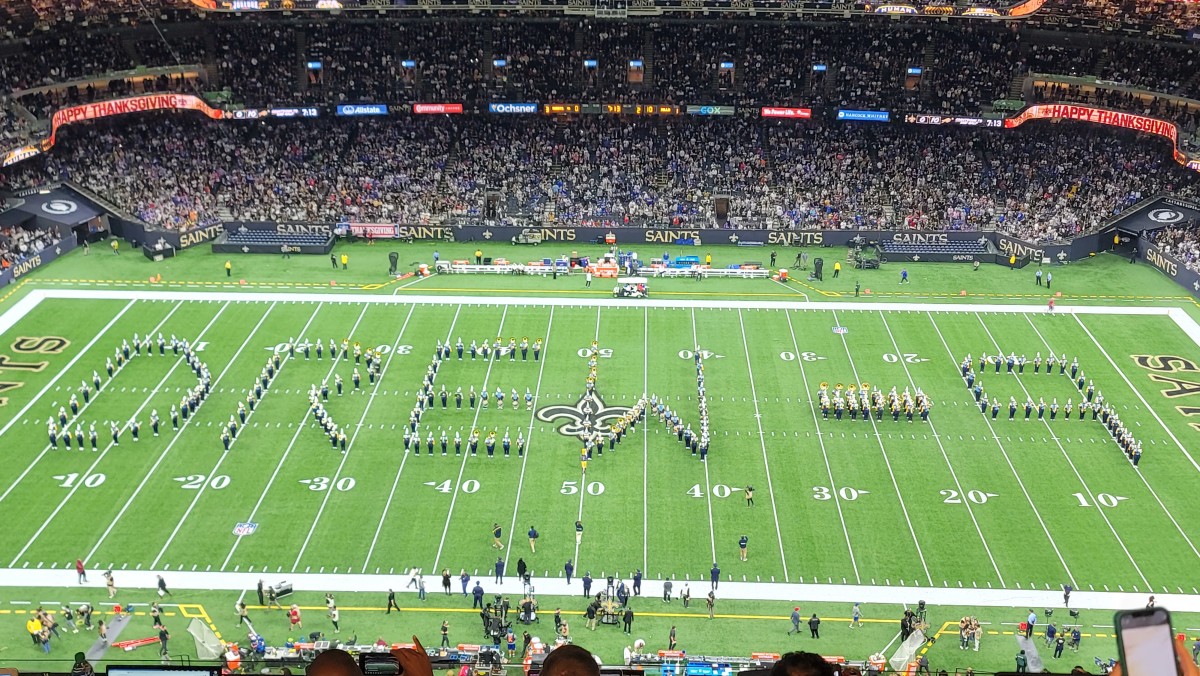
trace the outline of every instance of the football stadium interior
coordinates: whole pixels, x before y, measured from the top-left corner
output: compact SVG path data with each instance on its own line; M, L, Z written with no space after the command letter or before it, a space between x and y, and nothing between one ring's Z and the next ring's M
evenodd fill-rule
M841 674L1197 674L1200 648L1200 7L1183 0L525 0L11 0L0 5L0 450L0 666L16 673L212 676L219 674L651 674L704 676Z

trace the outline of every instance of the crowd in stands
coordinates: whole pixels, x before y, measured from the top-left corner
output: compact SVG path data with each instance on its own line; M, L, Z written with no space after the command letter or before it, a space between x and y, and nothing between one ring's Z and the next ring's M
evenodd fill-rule
M1200 223L1193 221L1171 226L1153 232L1149 236L1168 254L1180 261L1188 268L1200 274Z
M1166 30L1189 30L1200 25L1200 7L1196 3L1173 0L1137 0L1132 2L1121 0L1049 0L1043 8L1046 14L1067 17L1075 21L1084 20L1115 24L1119 26L1154 26Z
M47 228L3 227L0 231L0 270L6 270L12 266L41 251L60 242L61 238L56 229Z
M0 77L8 91L26 89L43 85L102 75L109 72L132 68L135 64L133 60L123 49L120 36L115 33L94 33L86 36L81 30L51 34L24 44L22 49L0 59ZM86 48L81 46L80 42L86 42Z
M20 115L16 109L11 105L11 101L5 98L0 100L0 139L6 147L11 147L19 143L23 143L29 138L30 130L29 121Z
M197 10L188 3L177 0L12 0L0 5L0 28L17 37L23 37L41 29L77 25L85 21L95 25L126 23L143 23L151 17L173 21L182 21L195 18ZM1140 0L1133 2L1118 0L1049 0L1034 18L1045 16L1128 26L1155 26L1165 30L1188 30L1200 24L1200 8L1194 3L1175 0ZM977 8L1004 8L1019 4L1018 0L979 0L970 4ZM956 6L948 0L930 0L908 4L918 6ZM857 5L860 10L871 11L872 5L860 1Z
M855 108L912 109L919 90L918 79L913 79L913 87L905 87L907 69L922 66L924 49L931 41L931 32L921 28L897 32L882 30L863 31L851 25L842 25L834 29L819 32L813 38L813 62L829 65L836 79L832 102L840 107Z
M296 38L296 27L281 23L260 25L254 22L220 23L214 33L218 52L214 56L222 86L235 87L240 95L239 100L252 106L276 102L290 104L297 97L298 69Z
M11 187L70 178L156 226L182 229L223 219L416 222L453 218L481 219L487 191L499 191L503 218L513 222L698 227L999 229L1032 241L1054 240L1088 230L1146 196L1195 188L1200 176L1177 166L1161 143L1086 125L1029 125L1018 130L989 132L879 125L775 123L743 118L628 120L610 117L576 118L569 122L543 117L402 118L264 123L210 123L198 117L162 115L68 127L54 151L8 171ZM711 207L717 194L731 195L732 216L718 223Z
M1164 93L1184 95L1193 98L1200 98L1200 91L1197 87L1196 75L1200 70L1200 58L1195 50L1185 50L1144 41L1125 43L1108 50L1109 61L1099 71L1100 78ZM1129 55L1124 58L1116 55L1118 49Z
M1034 73L1065 75L1076 77L1095 76L1094 68L1099 57L1098 50L1093 47L1076 47L1060 44L1035 44L1028 44L1025 54L1025 69Z
M82 34L81 29L41 36L0 56L0 88L17 90L140 66L156 66L212 62L220 78L212 87L231 87L237 99L250 105L307 103L432 101L561 100L583 97L610 101L770 105L827 103L849 107L924 108L939 112L974 113L1009 93L1015 75L1031 72L1097 77L1162 92L1200 96L1198 52L1179 45L1110 41L1100 47L1069 36L1058 42L1032 42L1018 29L956 24L953 30L921 24L884 24L872 21L815 25L711 23L615 24L573 20L531 22L466 20L385 22L354 19L313 21L251 19L199 25L196 33L139 34L136 40L105 32ZM320 60L323 71L304 77L304 64ZM923 78L908 77L908 68L924 68ZM586 59L596 59L596 68L584 68ZM641 70L628 65L640 59ZM89 49L76 47L85 38Z
M962 30L943 34L933 57L933 63L929 75L937 87L933 101L938 108L934 112L971 114L979 112L982 106L1006 97L1013 77L1018 47L1015 34L979 29L968 26Z
M100 89L90 83L82 87L72 86L59 90L51 90L30 94L20 97L20 104L40 119L49 119L55 111L65 107L94 102L98 100L143 94L167 92L190 92L196 89L196 84L180 75L164 75L139 80L127 79L115 79L101 84Z
M1121 90L1087 88L1077 85L1056 83L1034 87L1031 103L1058 102L1076 102L1102 107L1135 112L1174 122L1185 132L1194 133L1200 126L1200 105L1193 104L1162 97L1151 97Z
M481 105L491 101L575 101L831 106L974 115L989 110L993 101L1020 95L1019 77L1032 73L1093 77L1168 94L1200 97L1200 51L1185 45L1070 34L1040 35L1016 26L879 22L871 19L815 24L712 22L614 23L577 19L518 21L510 19L366 20L356 17L280 17L261 15L240 20L214 20L159 34L90 31L74 26L0 48L0 92L103 75L138 65L214 64L215 79L206 87L231 89L234 101L251 106L363 102L459 101ZM123 94L123 89L99 87L99 92L78 92L58 97L70 101ZM56 101L35 100L29 106L42 112ZM314 60L323 64L320 70L305 68Z

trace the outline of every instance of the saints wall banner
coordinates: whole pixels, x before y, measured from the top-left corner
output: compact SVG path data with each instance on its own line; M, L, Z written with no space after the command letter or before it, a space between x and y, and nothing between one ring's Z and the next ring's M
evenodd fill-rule
M63 239L60 243L46 248L31 256L26 257L0 272L0 288L15 282L23 276L55 260L60 256L76 248L75 239L72 235Z
M1168 253L1161 247L1145 237L1137 239L1140 256L1144 261L1162 272L1194 296L1200 299L1200 274L1184 265L1184 263Z

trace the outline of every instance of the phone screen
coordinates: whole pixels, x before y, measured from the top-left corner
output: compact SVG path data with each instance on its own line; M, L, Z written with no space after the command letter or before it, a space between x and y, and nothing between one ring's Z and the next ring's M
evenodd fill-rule
M1165 610L1157 609L1151 613L1125 616L1120 618L1122 665L1127 676L1156 676L1173 675L1177 673L1177 668L1169 617Z

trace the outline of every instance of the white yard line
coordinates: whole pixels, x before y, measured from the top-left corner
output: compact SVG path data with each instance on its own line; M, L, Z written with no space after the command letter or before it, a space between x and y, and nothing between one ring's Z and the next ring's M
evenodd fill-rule
M157 568L162 558L175 538L210 485L212 477L216 476L221 466L242 435L240 434L230 440L230 449L222 452L212 470L206 476L210 479L202 484L170 535L151 564L151 568ZM304 336L323 305L318 303L307 323L297 335ZM245 423L240 427L243 433L247 424L259 409L261 402L248 412ZM274 307L273 303L246 340L249 341L261 325L266 316ZM283 356L277 375L292 358L290 353ZM264 398L272 390L268 389L264 394Z
M84 483L81 481L75 484L44 521L37 531L15 556L10 566L15 566L20 559L50 524ZM104 449L81 475L85 477L91 474L116 444L110 441ZM216 322L217 320L230 305L227 301L213 316L209 322L197 335L193 343L198 342ZM182 358L175 358L167 372L151 392L159 391L179 366L185 362ZM133 421L140 413L150 404L151 398L147 397L129 419ZM129 422L120 425L120 434L128 429ZM195 414L189 415L189 422Z
M462 479L470 453L469 448L463 457L453 491L451 501L433 565L430 570L435 571L439 570L438 566L448 532L457 498L461 491ZM483 380L482 387L486 389L493 366L499 360L500 354L489 353L489 361ZM504 304L499 326L496 335L501 337L509 305ZM472 432L477 429L478 420L482 410L482 402L477 407L471 426Z
M778 512L774 495L773 484L765 438L765 434L762 427L762 415L759 409L747 338L744 323L743 312L739 310L738 315L752 396L754 404L755 417L768 485L768 493L770 497L781 559L783 565L785 582L790 582L790 578L779 521Z
M368 396L367 401L359 420L350 437L346 449L341 455L341 459L330 482L330 489L326 491L308 532L298 552L292 570L296 571L324 511L330 499L334 492L333 488L339 480L346 463L350 456L356 439L359 434L364 427L364 423L386 374L403 338L416 306L409 306L408 312L395 340Z
M861 580L842 507L839 487L833 476L830 460L824 441L824 434L821 429L819 418L812 394L815 390L810 387L806 372L791 318L791 311L785 311L794 351L797 357L796 362L800 368L804 389L803 396L807 398L810 410L817 433L817 439L820 447L830 484L830 491L833 495L854 572L856 584L860 584Z
M873 430L897 497L901 511L904 517L929 585L933 585L932 577L930 572L906 506L885 447L882 441L882 436L879 432L876 419L872 418L871 422ZM853 357L844 333L839 333L843 345L856 382L860 383L864 382L859 376L854 362ZM835 325L842 326L835 310L833 316L835 320Z
M80 352L6 425L0 431L0 439L17 420L23 418L29 409L42 398L52 385L68 371L120 318L135 302L130 301ZM19 485L53 447L48 443L28 466L0 496L0 503ZM76 419L98 398L105 388L103 387L94 393L89 401L80 407L80 412ZM184 304L178 303L152 331L154 333ZM114 373L114 377L109 379L107 384L111 382L129 362L124 362Z
M254 507L246 519L247 522L253 522L255 517L265 500L270 490L301 434L305 433L310 427L307 423L310 412L310 407L306 406L302 419L296 426L296 430ZM221 566L221 571L225 570L241 542L244 538L238 537L235 541ZM368 305L363 305L359 316L347 334L347 340L353 336L366 313ZM322 382L327 381L334 372L338 363L337 354L330 354L331 361L329 369ZM331 485L329 490L334 489Z
M1154 490L1145 476L1138 468L1134 468L1134 473L1142 482L1150 494L1160 507L1196 556L1200 559L1200 552L1182 528L1179 523ZM1087 328L1085 328L1080 321L1080 325L1093 341L1097 347L1118 373L1124 377L1124 375L1106 352ZM1048 342L1037 328L1026 316L1027 320L1038 336L1039 340L1045 345L1048 350L1052 349ZM1140 399L1141 396L1128 380L1125 381ZM1150 408L1148 403L1143 398L1142 401L1148 411L1154 413L1153 409ZM1159 418L1159 423L1168 434L1171 434ZM1156 413L1154 418L1158 419Z
M715 529L712 511L712 492L708 462L705 458L701 463L704 469L705 479L705 494L707 506L712 558L715 566L718 561L715 544ZM700 349L695 313L695 308L692 308L690 312L693 332L693 349Z
M966 508L978 535L996 574L1001 587L1007 587L1003 576L993 555L971 506L971 500L965 499L961 501ZM955 485L960 495L965 496L966 494L942 442L931 417L927 423L931 433L945 461ZM899 347L897 342L884 313L880 310L879 314L897 355L902 356L903 352ZM916 390L917 386L908 368L906 360L900 357L899 362L903 368L910 386Z
M648 453L648 418L642 421L643 437L643 565L642 570L649 574L648 557L648 476L649 472ZM648 363L649 339L648 308L643 308L644 339L643 360L644 375L643 382L643 398L648 397Z
M432 278L432 274L430 277L423 277L418 274L414 280L405 283L399 286L393 290L393 295L395 295L401 290L409 287L414 285L419 282Z
M780 281L776 280L771 280L776 284L783 287L788 290L798 294L804 297L806 301L810 300L807 294L792 287Z
M579 484L579 493L580 497L577 516L577 520L582 522L584 501L588 486L585 472L581 470L581 478ZM597 306L596 324L594 332L594 341L599 341L600 324L601 316L601 308ZM579 550L581 545L581 541L577 541L574 552L574 561L576 566L579 567ZM596 382L597 392L599 392L599 383ZM599 455L599 447L596 454ZM602 439L600 443L604 443Z
M376 528L362 567L362 572L366 573L367 569L393 501L398 484L410 454L409 449L405 449L382 513ZM449 345L455 327L463 306L458 305L446 334L445 345ZM419 443L416 451L419 455ZM440 374L434 374L435 379Z
M1040 513L1032 499L1030 494L1014 465L990 420L987 416L983 416L991 434L1027 501L1062 565L1073 587L1078 588L1079 586ZM958 362L931 313L926 312L954 367L958 368Z
M1097 505L1096 510L1106 524L1138 575L1150 590L1154 588L1143 573L1113 525L1097 502L1094 494L1082 476L1054 431L1049 425L1049 421L1042 419L1042 423L1050 433L1051 439L1058 447L1062 455L1087 494L1093 505ZM999 354L1004 354L1004 350L994 337L981 316L977 312L976 317L982 327L997 350ZM1021 378L1015 378L1017 382L1026 395L1028 399L1033 399Z
M1120 369L1107 351L1102 347L1097 339L1076 314L1074 318L1100 351L1105 358L1142 404L1145 409L1151 414L1195 469L1200 473L1200 464L1186 449L1176 436L1167 426L1155 410L1132 383L1121 368Z
M540 359L541 363L538 369L538 376L534 390L534 403L526 433L526 444L523 457L521 461L521 471L519 475L517 490L512 519L510 523L508 543L506 548L505 559L506 570L512 548L512 544L522 491L527 462L532 448L532 432L536 419L536 413L541 396L541 387L547 355L546 348L549 344L549 339L553 322L554 308L551 306Z

